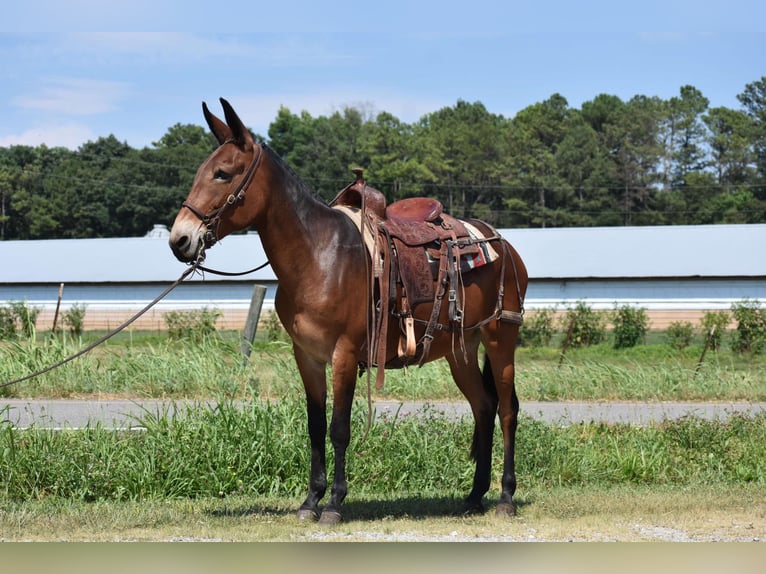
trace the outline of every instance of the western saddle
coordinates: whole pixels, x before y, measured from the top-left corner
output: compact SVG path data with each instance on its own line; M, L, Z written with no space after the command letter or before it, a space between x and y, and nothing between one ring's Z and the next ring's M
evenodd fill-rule
M503 310L503 288L507 253L501 243L502 237L491 227L492 235L484 236L474 225L444 213L442 204L436 199L421 197L403 199L387 205L384 195L378 190L367 185L361 169L353 169L357 179L341 191L330 204L350 217L356 224L369 251L372 263L371 288L374 294L371 331L368 341L368 363L360 365L361 370L372 364L393 368L426 363L435 330L455 331L463 349L463 331L478 328L496 319L522 324L523 312ZM462 274L497 259L502 258L502 274L495 312L479 323L467 326L463 324L464 301L461 294ZM386 362L388 314L400 318L401 330L397 357ZM428 321L413 318L413 310L424 301L434 304ZM445 295L448 303L448 324L442 324L439 319ZM425 325L424 334L416 342L414 328L416 322ZM383 368L378 368L377 388L383 385ZM497 251L492 245L493 241L498 247ZM515 269L515 262L511 256L511 262Z

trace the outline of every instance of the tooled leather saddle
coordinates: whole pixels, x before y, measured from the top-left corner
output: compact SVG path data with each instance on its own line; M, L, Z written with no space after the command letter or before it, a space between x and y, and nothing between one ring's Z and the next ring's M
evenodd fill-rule
M497 232L487 238L472 224L444 213L442 204L436 199L420 197L403 199L387 205L383 193L365 184L362 169L355 169L356 180L341 191L330 204L352 218L361 232L371 256L373 267L372 279L378 296L375 305L374 334L369 363L396 368L416 363L425 364L435 330L456 330L462 338L463 323L463 303L460 293L461 274L500 257L490 243L501 239ZM386 362L387 320L390 313L401 320L402 329L397 357ZM418 305L427 302L433 303L429 321L425 322L424 334L415 341L413 311ZM449 325L439 324L442 302L446 296L449 308ZM498 300L497 316L508 319L508 311L502 311L501 295ZM378 368L378 387L382 386L382 369Z

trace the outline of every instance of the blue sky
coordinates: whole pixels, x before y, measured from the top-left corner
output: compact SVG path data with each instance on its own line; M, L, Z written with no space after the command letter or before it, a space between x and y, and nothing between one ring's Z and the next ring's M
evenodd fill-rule
M176 123L205 125L200 108L203 99L218 111L217 97L227 97L250 127L264 135L282 104L295 113L327 114L351 104L373 113L387 110L408 123L459 100L480 101L492 112L511 117L520 110L560 92L574 108L604 92L626 99L638 94L667 98L678 95L680 87L689 83L702 91L713 106L739 107L736 97L747 84L766 76L766 9L762 0L699 1L645 0L641 2L552 0L532 2L475 0L464 2L396 0L386 2L332 1L214 2L143 0L34 0L6 5L0 27L0 147L17 144L77 147L87 141L112 134L136 148L150 145Z

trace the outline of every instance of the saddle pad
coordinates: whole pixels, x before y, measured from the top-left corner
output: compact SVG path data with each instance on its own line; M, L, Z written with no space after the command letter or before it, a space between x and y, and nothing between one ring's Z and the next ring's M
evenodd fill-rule
M461 272L466 272L495 261L499 256L489 241L483 241L475 244L469 248L461 250L460 268ZM486 236L480 232L478 228L463 220L463 224L472 239L486 239ZM426 249L429 262L438 262L440 255L439 249Z
M499 257L498 252L494 249L489 241L477 243L479 249L477 254L466 254L461 259L461 269L465 264L466 268L461 270L466 270L473 269L494 261ZM472 239L485 239L486 237L473 225L463 220L463 223Z
M362 233L362 213L360 208L337 204L332 207L344 214L352 220L363 237L365 244L373 262L373 266L376 278L382 271L382 261L380 254L376 253L375 240L374 232L368 225Z

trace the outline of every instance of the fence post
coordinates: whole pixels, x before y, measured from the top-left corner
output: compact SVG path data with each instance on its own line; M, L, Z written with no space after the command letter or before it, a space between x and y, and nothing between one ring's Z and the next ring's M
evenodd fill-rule
M705 344L702 351L701 355L697 363L695 370L695 375L699 372L703 363L706 354L708 350L711 347L716 328L714 324L709 331L707 335Z
M51 334L55 334L56 332L61 302L62 300L64 288L64 283L60 283L56 307L55 310L51 332Z
M267 289L265 286L256 284L254 287L250 305L243 333L241 345L241 352L243 356L242 364L244 368L247 364L257 329L263 302Z
M558 367L561 367L565 357L565 355L571 342L571 340L575 324L576 316L572 315L567 331L565 338L563 342L558 364Z

